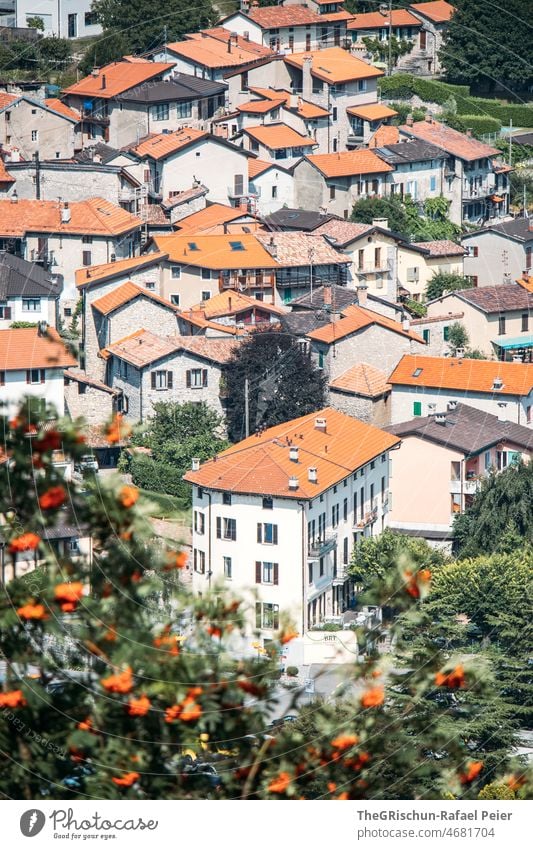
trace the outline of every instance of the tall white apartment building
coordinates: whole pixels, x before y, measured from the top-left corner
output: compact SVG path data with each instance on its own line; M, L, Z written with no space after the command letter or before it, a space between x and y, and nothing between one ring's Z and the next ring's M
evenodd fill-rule
M353 545L358 538L380 533L386 522L389 486L389 451L399 446L401 439L329 407L264 431L242 441L202 465L193 460L193 469L184 476L193 486L193 590L200 594L221 583L238 594L253 599L248 612L249 633L256 633L257 645L266 646L280 626L282 614L289 614L301 640L318 625L341 615L353 599L353 585L347 576Z

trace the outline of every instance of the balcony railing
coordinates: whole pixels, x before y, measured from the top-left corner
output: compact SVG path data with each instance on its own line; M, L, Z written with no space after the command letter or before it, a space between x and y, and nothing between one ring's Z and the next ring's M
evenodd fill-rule
M487 183L476 185L471 185L468 183L463 184L463 199L467 200L485 197L497 192L496 188L494 184L491 185Z
M31 250L30 258L31 262L37 263L47 268L51 266L54 262L54 251L40 251L36 249Z
M342 565L337 567L336 573L333 576L332 582L333 586L341 586L349 579L348 570L346 565Z
M364 517L358 521L354 522L354 530L361 530L377 521L378 515L378 509L375 505L371 510L364 514Z
M221 290L232 289L241 291L250 288L272 288L275 284L275 274L247 274L237 275L239 274L225 275L219 275L219 286Z
M334 549L337 543L337 534L330 534L318 539L310 540L308 546L308 557L311 559L318 559Z
M378 262L371 262L360 265L356 268L356 273L362 275L366 274L381 273L385 273L391 270L392 265L390 260L380 261Z
M480 487L480 481L476 478L471 480L454 480L450 481L450 492L453 494L461 494L461 492L466 495L475 494L477 493Z

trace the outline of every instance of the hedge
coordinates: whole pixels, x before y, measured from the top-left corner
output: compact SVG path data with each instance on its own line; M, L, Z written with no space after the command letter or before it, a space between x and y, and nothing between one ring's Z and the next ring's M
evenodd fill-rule
M132 476L132 482L138 487L178 497L188 503L190 499L190 486L182 480L183 471L162 461L155 461L145 456L132 456L129 465L129 469Z
M490 133L499 133L501 129L501 122L497 119L492 117L486 116L466 114L466 115L461 114L453 116L446 116L445 120L447 125L463 133L468 129L472 129L474 136L479 136Z

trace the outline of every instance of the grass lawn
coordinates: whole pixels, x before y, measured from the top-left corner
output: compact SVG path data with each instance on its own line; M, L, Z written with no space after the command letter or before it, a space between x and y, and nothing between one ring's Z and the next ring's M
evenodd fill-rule
M173 496L144 489L140 490L142 501L150 501L156 506L151 514L153 518L168 519L166 520L175 521L183 525L190 525L191 517L191 508L188 506L184 506L180 499Z

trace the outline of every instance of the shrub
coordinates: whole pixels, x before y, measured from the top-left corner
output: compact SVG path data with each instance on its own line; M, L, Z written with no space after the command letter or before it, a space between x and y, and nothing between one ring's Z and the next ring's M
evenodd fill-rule
M286 670L286 674L290 677L295 677L297 676L299 671L297 666L288 666Z
M464 115L446 115L443 119L447 125L459 131L464 133L467 129L471 129L474 135L478 137L488 133L499 133L502 125L498 119L488 116L466 114Z
M132 456L129 463L129 467L133 483L140 488L168 494L181 498L188 502L190 498L190 487L182 479L183 471L162 461L157 461L145 456Z

